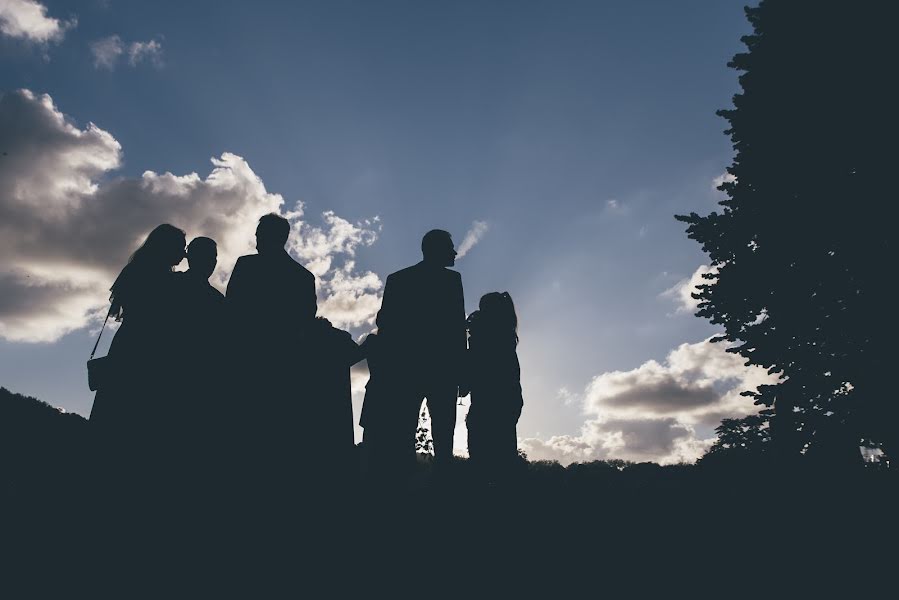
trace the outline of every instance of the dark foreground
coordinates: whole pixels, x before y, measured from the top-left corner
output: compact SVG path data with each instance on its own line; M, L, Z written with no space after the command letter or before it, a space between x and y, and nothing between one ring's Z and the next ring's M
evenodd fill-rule
M788 470L763 463L713 466L591 463L562 467L555 463L531 462L502 484L486 484L476 479L468 461L460 460L443 472L435 473L430 461L421 457L415 476L403 486L351 479L322 489L307 482L258 494L231 481L201 499L155 490L128 504L107 489L102 495L65 479L6 490L3 499L4 577L5 597L329 597L363 593L394 595L449 595L457 586L465 596L558 595L568 590L590 591L597 595L624 589L638 596L658 593L730 597L752 589L765 589L775 597L843 594L859 598L866 587L886 592L896 564L896 474L886 467L846 469L839 473L799 464Z
M126 461L115 468L99 469L97 455L89 452L87 421L0 387L0 598L252 598L374 596L560 597L568 592L598 596L733 597L755 592L770 597L864 597L869 590L884 598L896 596L898 473L885 463L832 465L800 461L788 466L767 457L722 453L694 465L660 466L650 463L596 462L563 466L548 462L523 462L502 483L488 484L479 479L471 462L459 459L445 471L435 471L429 457L420 457L413 474L402 483L362 476L353 468L329 472L325 456L295 457L280 471L263 472L264 461L240 470L227 461L210 461L176 480L169 471L146 477Z

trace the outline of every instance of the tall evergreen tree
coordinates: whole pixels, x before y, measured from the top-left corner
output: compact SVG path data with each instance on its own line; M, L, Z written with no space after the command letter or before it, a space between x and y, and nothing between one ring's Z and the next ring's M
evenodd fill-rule
M729 122L735 157L728 171L733 179L719 187L726 195L720 214L677 216L688 225L687 234L702 245L716 271L700 289L698 314L725 329L718 339L736 343L733 351L781 376L780 382L753 393L769 422L775 447L787 454L849 455L865 439L879 440L899 456L899 408L891 380L896 316L892 278L896 275L894 230L896 191L891 175L895 153L897 95L892 32L897 11L894 3L870 1L820 2L801 0L764 0L757 8L745 8L754 32L742 39L749 51L736 55L728 65L742 72L733 108L717 113Z

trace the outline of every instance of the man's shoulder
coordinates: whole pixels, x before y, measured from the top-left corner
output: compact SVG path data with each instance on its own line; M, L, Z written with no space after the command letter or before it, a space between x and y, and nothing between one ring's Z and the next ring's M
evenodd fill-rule
M436 276L448 282L461 282L461 273L457 271L447 268L444 268L436 270Z
M400 281L413 278L417 276L420 269L420 263L399 270L389 275L387 280Z
M413 281L423 279L428 279L433 280L435 277L452 281L461 281L461 274L457 271L446 268L436 268L429 267L422 262L418 263L395 272L389 275L387 279L388 282L392 281L398 284L408 281Z
M293 258L288 255L291 270L296 273L300 277L307 279L314 279L314 275L308 269Z
M244 267L257 264L260 258L258 254L252 254L240 256L237 260L235 264L235 270L239 265Z

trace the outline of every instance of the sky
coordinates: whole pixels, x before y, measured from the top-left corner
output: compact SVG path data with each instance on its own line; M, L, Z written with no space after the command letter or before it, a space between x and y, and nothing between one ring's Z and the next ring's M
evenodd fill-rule
M318 276L319 312L358 337L371 330L387 274L419 261L419 239L429 228L447 229L467 251L455 266L463 275L467 312L489 291L508 291L517 304L525 407L518 425L519 445L532 457L570 461L613 458L666 463L695 460L711 443L720 418L742 416L756 410L740 392L769 380L709 339L717 330L694 313L690 292L708 270L706 257L673 215L714 211L733 151L716 110L730 106L739 73L725 66L749 31L741 2L720 0L658 1L501 1L155 2L0 0L0 385L87 416L92 402L84 369L115 275L148 231L163 221L218 240L220 262L212 282L223 289L237 256L252 252L255 220L271 210L287 215L293 226L288 250ZM365 365L354 370L354 408L358 417L364 390ZM465 451L464 402L459 408L456 451Z

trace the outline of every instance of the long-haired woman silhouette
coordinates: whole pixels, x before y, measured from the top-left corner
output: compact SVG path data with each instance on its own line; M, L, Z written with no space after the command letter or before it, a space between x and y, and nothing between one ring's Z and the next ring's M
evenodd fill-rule
M496 481L508 475L518 459L516 426L523 406L522 389L520 383L520 368L516 348L518 342L516 313L513 301L507 292L491 292L480 298L479 309L468 318L469 346L467 358L467 377L471 395L471 405L466 419L470 460L486 481Z
M159 434L163 420L176 418L161 402L171 395L177 358L176 334L177 330L178 283L172 269L185 257L186 238L183 231L169 224L162 224L153 229L144 242L132 255L111 288L110 316L121 323L109 348L110 377L102 383L95 397L90 419L100 441L101 460L127 463L127 470L116 477L129 473L142 477L151 457L158 454L151 439ZM162 447L165 442L161 439L157 446Z

